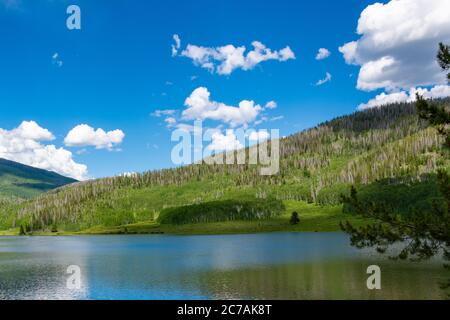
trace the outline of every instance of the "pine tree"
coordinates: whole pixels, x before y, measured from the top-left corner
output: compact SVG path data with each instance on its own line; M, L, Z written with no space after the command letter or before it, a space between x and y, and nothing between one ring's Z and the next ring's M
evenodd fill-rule
M21 236L26 234L25 230L24 229L23 225L20 225L19 235L21 235Z
M300 222L299 215L295 210L291 215L290 222L291 225L295 225L299 223Z
M445 260L450 261L450 176L446 170L440 169L437 174L437 178L441 193L443 197L443 202L436 201L433 205L433 210L427 211L417 209L407 215L401 216L381 203L361 203L356 190L353 186L350 197L343 196L343 202L352 208L354 212L376 220L377 222L364 227L356 228L348 222L341 224L341 228L351 235L351 244L359 248L366 247L374 247L383 254L393 243L400 243L404 247L395 257L401 259L413 258L418 259L427 259L443 252ZM446 148L441 152L443 157L449 157L450 137L450 112L448 106L441 106L429 101L418 95L416 105L419 117L427 121L436 128L439 133L444 136ZM437 56L439 64L444 71L448 71L450 66L450 53L449 46L440 43ZM450 288L450 281L442 286ZM446 75L450 81L450 72Z
M440 66L444 71L446 71L450 69L450 48L449 46L442 43L439 43L439 50L437 55L437 59ZM449 74L448 72L447 77L450 82L450 73Z

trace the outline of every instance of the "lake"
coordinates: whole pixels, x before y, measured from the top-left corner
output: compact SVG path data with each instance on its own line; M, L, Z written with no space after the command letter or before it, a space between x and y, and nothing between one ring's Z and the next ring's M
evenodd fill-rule
M340 232L330 233L271 233L265 234L193 236L145 235L42 237L0 237L0 299L443 299L446 294L438 287L449 275L442 266L442 261L434 260L425 263L394 261L384 258L370 250L358 250L350 246L348 236ZM375 264L381 267L381 290L367 290L367 266ZM71 265L79 266L81 273L81 288L68 290L66 283L69 276L66 269Z

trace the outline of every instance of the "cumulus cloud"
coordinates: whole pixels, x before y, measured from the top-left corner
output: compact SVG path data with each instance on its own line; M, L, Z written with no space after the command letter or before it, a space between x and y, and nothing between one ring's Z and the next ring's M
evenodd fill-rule
M250 100L242 100L238 106L229 106L223 103L210 100L210 93L206 87L199 87L193 91L189 97L185 101L185 106L187 107L182 113L182 118L185 120L202 120L209 119L223 122L228 124L232 127L241 126L239 125L245 126L254 121L263 109L261 106Z
M265 61L274 60L283 62L291 59L295 59L295 54L288 46L278 51L268 48L262 43L258 41L253 41L252 43L253 49L246 53L246 46L241 46L237 47L231 44L218 47L206 47L189 44L187 46L180 54L181 56L189 58L198 66L221 75L230 75L235 69L249 70L253 69L255 66ZM171 52L177 54L178 50Z
M316 86L319 86L324 84L330 81L331 81L332 77L332 75L328 72L327 71L324 79L321 79L316 82Z
M227 130L225 135L219 132L217 132L213 133L211 137L212 143L207 147L208 149L209 150L218 152L223 151L230 151L243 148L244 147L233 132L232 130Z
M34 121L23 121L20 126L12 131L14 135L25 139L37 141L49 141L55 139L54 135L47 129L41 127Z
M121 144L125 136L122 130L117 129L112 131L105 132L104 130L100 128L95 130L87 124L80 124L73 128L67 135L64 140L65 146L74 146L78 147L89 146L94 146L98 149L107 149L112 150L115 145Z
M320 48L317 53L315 59L318 60L322 60L328 58L331 54L329 50L325 48Z
M355 57L356 57L356 52L358 44L358 42L356 41L353 41L346 43L337 49L343 54L344 59L347 64L353 64L357 65Z
M62 148L58 148L54 145L45 145L43 141L50 141L54 139L53 134L48 130L39 126L35 121L23 121L18 128L10 130L0 128L0 158L11 160L27 165L55 172L65 176L71 177L78 180L85 180L88 176L87 168L85 165L76 163L72 158L72 153Z
M431 99L442 98L450 96L450 86L446 85L439 85L430 89L424 88L412 88L408 91L401 91L389 93L382 93L378 95L374 98L365 103L358 106L358 110L364 110L389 104L393 103L412 102L416 101L416 95L417 93L427 99Z
M361 66L357 82L357 88L363 90L370 91L382 88L390 91L420 86L427 86L446 83L445 75L441 71L435 59L438 42L450 43L450 0L392 0L385 4L377 3L367 6L360 15L357 28L359 39L345 44L339 48L347 63Z

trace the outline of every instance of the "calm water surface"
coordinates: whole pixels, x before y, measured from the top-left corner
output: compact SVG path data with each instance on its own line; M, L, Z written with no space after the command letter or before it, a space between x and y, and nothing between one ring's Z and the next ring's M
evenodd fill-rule
M181 236L153 235L143 236L82 236L60 237L0 237L0 299L234 299L346 299L438 299L445 298L445 294L438 285L449 276L443 268L441 260L424 263L400 262L387 260L372 252L356 250L350 246L347 235L340 233L271 233L247 235ZM373 291L366 288L366 267L372 264L380 265L382 273L382 289ZM66 284L68 276L66 272L69 265L78 265L81 269L81 290L68 290Z

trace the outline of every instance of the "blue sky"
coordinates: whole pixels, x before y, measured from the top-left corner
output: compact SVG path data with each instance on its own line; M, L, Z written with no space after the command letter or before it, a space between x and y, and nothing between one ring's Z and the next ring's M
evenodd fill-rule
M383 87L362 90L357 88L358 73L363 63L347 64L338 48L347 42L361 38L355 32L361 12L374 1L357 0L323 1L237 1L185 1L95 0L54 1L0 0L0 105L1 111L0 128L10 132L24 121L34 121L51 132L55 139L45 143L71 151L74 162L87 165L90 177L99 177L134 171L142 171L173 166L169 153L174 145L170 140L171 128L167 128L164 117L151 116L157 110L174 109L179 116L186 107L184 101L198 87L208 88L212 100L236 107L241 100L252 100L262 106L269 101L276 101L277 108L264 111L268 118L284 117L280 120L248 124L255 128L279 128L282 135L288 135L337 116L354 112L359 104L364 103L387 89ZM171 53L174 33L181 38L180 52L189 44L213 48L231 44L251 50L253 41L260 41L273 50L279 50L289 46L296 58L285 61L270 60L259 63L250 70L237 69L225 76L195 65L191 59L180 55L173 57ZM113 148L96 148L92 145L76 146L64 144L64 139L70 130L81 123L108 131L119 129L126 135L123 141ZM77 4L81 9L81 30L68 30L66 26L66 9L69 4ZM327 48L331 54L327 59L315 60L319 48ZM207 125L227 127L227 123L209 119ZM324 78L327 72L332 76L330 81L318 86L317 81ZM439 83L419 82L410 84L430 86ZM397 88L405 91L410 85Z

